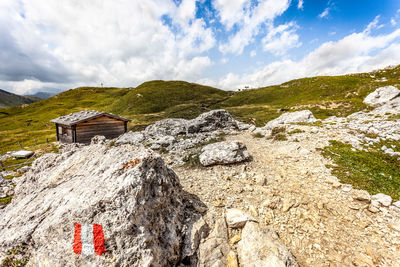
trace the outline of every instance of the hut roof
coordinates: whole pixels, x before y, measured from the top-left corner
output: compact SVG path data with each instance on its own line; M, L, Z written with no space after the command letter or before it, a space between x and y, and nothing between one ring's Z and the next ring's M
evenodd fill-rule
M73 125L87 120L96 118L104 115L119 120L127 121L131 121L131 120L115 115L111 113L102 112L91 110L93 111L81 111L73 113L63 116L50 120L52 122L65 125Z

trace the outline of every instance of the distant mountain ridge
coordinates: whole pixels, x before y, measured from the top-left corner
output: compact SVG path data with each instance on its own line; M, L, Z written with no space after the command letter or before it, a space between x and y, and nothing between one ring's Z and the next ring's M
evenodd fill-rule
M42 98L30 96L24 96L11 93L4 90L0 89L0 107L8 107L21 105L26 104L28 104L41 100Z
M26 95L24 96L31 97L39 98L43 99L47 99L55 95L56 95L56 93L44 92L37 92L34 94Z

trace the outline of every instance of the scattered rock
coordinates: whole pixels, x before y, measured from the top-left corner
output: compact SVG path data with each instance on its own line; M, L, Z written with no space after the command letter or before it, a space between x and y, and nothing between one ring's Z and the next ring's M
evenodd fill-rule
M207 132L214 131L218 129L227 129L229 128L234 129L238 129L237 123L230 114L225 110L222 109L218 110L213 110L209 112L201 114L196 118L192 120L188 121L187 132L190 134L202 132Z
M386 207L390 206L391 202L392 202L392 198L389 196L381 193L377 193L379 194L373 195L371 199L376 201L381 204L381 205Z
M228 209L226 212L226 220L229 227L234 228L241 228L245 226L246 222L251 221L255 221L255 219L253 217L241 210L240 209L232 208L233 209Z
M269 267L284 266L288 267L293 266L298 266L295 258L290 251L280 240L277 234L272 229L261 229L257 223L253 222L248 222L243 229L242 234L242 239L238 244L238 253L240 265L245 267L250 266L260 266Z
M364 103L368 105L376 107L384 104L400 95L400 90L393 86L384 86L386 87L382 87L378 88L364 99Z
M241 239L240 235L234 235L230 240L229 242L232 244L235 244L241 240Z
M238 267L238 263L237 256L235 252L231 250L228 254L227 259L227 267Z
M231 142L220 142L207 145L202 148L202 152L200 156L200 163L204 166L208 166L218 164L229 164L241 162L249 160L250 156L245 145L243 143L236 141Z
M144 141L145 139L145 135L140 132L127 132L116 139L115 144L116 146L127 144L137 145Z
M298 111L285 113L283 114L279 117L273 120L268 122L265 127L268 128L272 129L273 128L281 125L284 124L294 123L303 122L311 123L316 121L316 119L313 115L311 111L307 110L301 110L303 111Z
M355 189L352 195L353 199L363 202L365 202L369 203L371 201L371 197L369 193L367 191L363 190L359 190Z
M227 265L227 258L230 248L227 239L227 233L228 233L225 220L224 218L219 218L215 223L214 229L206 240L200 244L199 249L198 266L220 266L222 267Z
M400 201L397 201L393 203L394 206L398 208L400 208Z

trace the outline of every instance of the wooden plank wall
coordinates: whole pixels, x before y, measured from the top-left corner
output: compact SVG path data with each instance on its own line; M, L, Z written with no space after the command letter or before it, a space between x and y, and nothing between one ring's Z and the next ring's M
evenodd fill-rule
M70 126L60 125L59 124L58 133L59 141L63 143L72 143L73 141L73 134L72 130ZM66 134L63 134L63 128L66 129Z
M89 143L92 137L96 135L104 135L108 139L116 138L117 137L125 132L124 122L116 119L105 116L103 116L81 123L76 124L76 135L77 139L76 142L83 143Z

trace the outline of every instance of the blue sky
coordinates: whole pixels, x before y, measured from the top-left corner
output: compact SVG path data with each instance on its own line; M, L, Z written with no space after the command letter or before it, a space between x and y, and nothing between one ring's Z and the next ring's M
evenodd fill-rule
M369 71L387 66L400 64L400 0L379 1L373 0L322 0L318 1L304 0L129 0L80 1L74 0L55 1L38 0L1 0L0 8L0 88L20 94L48 91L57 92L79 86L98 86L102 83L107 86L135 86L152 79L183 80L205 84L228 90L235 90L244 86L257 87L280 83L297 78L320 75L333 75Z

